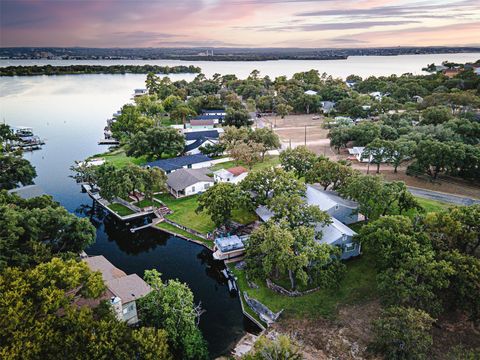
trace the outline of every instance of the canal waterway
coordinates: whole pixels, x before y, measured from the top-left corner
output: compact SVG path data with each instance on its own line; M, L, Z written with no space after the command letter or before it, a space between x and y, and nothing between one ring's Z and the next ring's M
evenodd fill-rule
M201 318L200 327L208 343L212 357L225 353L252 325L242 314L238 298L230 296L226 283L219 271L222 265L213 260L209 251L200 246L151 229L132 234L126 227L110 218L99 207L95 208L91 199L80 191L78 184L71 177L70 166L76 161L104 151L107 147L96 145L102 135L106 119L130 100L134 88L144 87L145 75L128 74L124 75L74 75L19 77L0 77L0 120L14 126L29 126L34 128L35 133L47 141L42 150L24 154L36 168L38 175L35 182L71 212L81 216L89 217L97 229L97 241L86 252L92 255L103 255L115 265L128 273L136 273L142 276L145 270L154 268L162 273L164 279L178 279L188 284L194 293L196 303L200 302L206 311ZM421 68L430 62L440 63L445 60L461 62L472 61L480 58L480 54L428 55L384 57L351 57L347 60L329 61L210 62L195 62L208 77L215 72L245 77L254 69L260 70L262 75L276 76L292 74L299 71L307 71L313 68L337 77L344 77L352 73L363 76L374 75L402 74L406 72L421 73ZM110 64L140 64L148 61L18 61L0 60L0 66L42 64L68 65L73 63ZM162 65L189 64L185 62L156 60L147 63ZM171 80L194 78L196 74L170 74Z

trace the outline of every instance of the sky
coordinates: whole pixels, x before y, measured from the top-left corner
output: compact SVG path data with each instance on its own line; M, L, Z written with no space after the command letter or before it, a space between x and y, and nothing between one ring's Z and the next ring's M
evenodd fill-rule
M319 48L407 46L480 46L480 0L397 1L381 0L302 0L131 0L0 0L0 47L30 46L43 47L292 47Z

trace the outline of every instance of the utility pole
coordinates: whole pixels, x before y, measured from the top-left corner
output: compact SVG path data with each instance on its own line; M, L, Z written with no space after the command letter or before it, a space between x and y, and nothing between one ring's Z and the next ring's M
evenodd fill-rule
M304 140L304 144L306 147L307 134L306 129L307 131L307 125L305 125Z

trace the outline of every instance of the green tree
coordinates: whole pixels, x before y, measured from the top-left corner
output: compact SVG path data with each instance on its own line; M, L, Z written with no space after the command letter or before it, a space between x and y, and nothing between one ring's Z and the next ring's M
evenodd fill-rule
M256 341L252 350L241 359L246 360L301 360L303 359L303 357L301 349L299 345L286 335L280 335L272 340L263 335Z
M187 285L176 280L170 280L164 284L161 278L161 274L154 270L147 270L145 273L145 279L152 289L152 291L138 301L139 316L145 325L165 329L168 335L169 344L177 356L186 359L208 359L208 354L205 342L198 327L200 308L194 305L194 301L193 294Z
M128 104L122 107L121 111L121 115L117 117L116 121L112 123L111 129L113 137L121 141L125 141L126 140L135 134L140 131L144 131L154 125L154 120L150 118L143 115L138 107L134 105Z
M423 311L412 308L398 307L393 307L387 309L382 312L380 319L374 322L373 332L374 336L372 347L375 351L382 354L388 359L403 360L424 359L428 359L433 342L431 334L432 325L434 320L429 314Z
M143 168L139 166L130 164L120 169L115 168L113 165L107 164L97 167L97 184L100 188L100 195L104 198L110 201L117 197L121 198L125 198L132 194L139 200L137 195L137 191L143 192L146 198L151 200L154 192L159 192L165 190L166 176L159 168Z
M71 214L48 196L24 200L15 195L10 195L5 192L0 192L0 269L6 266L15 266L23 268L45 261L49 261L53 256L58 256L70 253L77 254L95 241L95 229L87 219L82 219Z
M416 144L414 141L410 141L405 139L398 139L396 140L387 142L386 146L389 150L389 162L393 165L394 169L394 173L396 173L399 166L405 161L411 158L415 152Z
M262 159L261 154L266 151L264 145L262 144L251 141L247 143L243 142L236 143L229 151L231 157L237 161L245 165L250 169L252 169L253 165L261 161Z
M426 173L432 180L436 180L439 174L447 169L447 167L455 161L456 155L456 149L450 144L432 140L422 140L417 146L415 153L415 162L410 165L407 169L407 175L417 175Z
M325 159L320 159L315 162L312 168L306 173L305 177L306 183L318 183L324 187L326 191L330 186L331 190L336 190L343 185L353 176L357 175L355 170L348 166Z
M241 195L238 187L231 183L218 183L199 196L198 201L198 205L196 212L205 211L211 218L217 227L225 226L228 225L232 217L232 211L240 205L241 201Z
M276 109L275 110L278 115L283 119L293 111L293 107L287 104L283 103L280 103L276 105Z
M234 126L238 128L252 125L253 123L248 112L244 109L238 109L240 110L229 108L223 121L223 124L227 126Z
M244 180L240 184L242 190L251 194L251 201L255 206L266 205L273 196L287 195L287 196L297 194L301 196L305 195L306 188L304 183L300 182L293 173L284 170L280 168L268 168L250 172Z
M330 130L328 134L328 138L330 139L330 145L337 149L337 152L340 153L340 149L346 147L348 142L352 140L351 132L349 127L341 126L340 127L336 127Z
M391 152L386 140L382 140L377 138L366 146L362 154L362 158L369 160L369 163L374 163L377 167L376 173L378 174L380 171L380 167L381 163L388 162L390 157Z
M33 184L33 180L37 175L35 169L28 160L22 158L20 154L13 153L1 154L0 152L0 189L12 189L18 187L20 183L22 186Z
M451 110L443 106L437 106L435 107L430 107L426 109L422 112L422 124L439 124L447 122L453 118Z
M280 161L283 168L287 171L292 171L300 178L305 176L308 171L312 168L317 160L317 156L305 146L299 146L293 149L289 148L285 150L280 153Z
M181 121L181 123L186 124L186 121L189 116L195 116L197 115L195 111L191 108L185 104L181 104L177 106L170 112L170 115L171 119L175 121L177 123Z
M145 132L141 131L131 137L127 144L127 155L138 157L146 155L149 158L156 158L154 159L162 158L163 155L177 155L184 150L185 142L184 136L175 129L170 127L158 127L147 129Z
M262 160L263 161L265 157L266 151L277 149L281 146L279 137L274 131L268 128L260 128L250 132L249 137L250 141L252 141L258 144L261 144L263 151L261 152Z

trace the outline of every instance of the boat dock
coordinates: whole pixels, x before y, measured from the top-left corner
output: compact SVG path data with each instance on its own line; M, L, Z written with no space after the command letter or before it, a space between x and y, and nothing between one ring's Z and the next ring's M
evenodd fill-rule
M114 139L101 139L98 141L98 145L118 145L121 143L118 140Z

